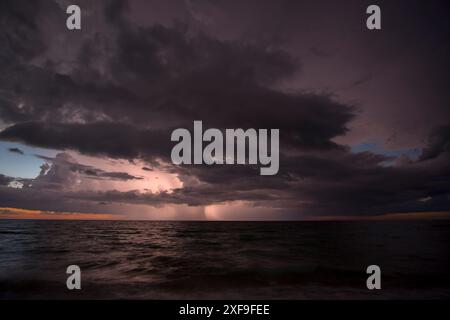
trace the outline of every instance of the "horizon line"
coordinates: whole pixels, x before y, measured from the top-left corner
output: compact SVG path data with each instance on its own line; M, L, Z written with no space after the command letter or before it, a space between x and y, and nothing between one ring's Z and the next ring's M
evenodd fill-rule
M125 215L121 215L106 213L92 213L70 212L47 210L26 209L7 207L0 207L0 220L30 220L53 221L144 221L167 222L261 222L326 222L377 221L406 221L429 220L439 221L440 220L450 220L450 211L427 211L396 213L387 213L378 215L364 216L359 215L313 216L302 217L297 219L235 219L231 220L225 219L135 219L127 219Z

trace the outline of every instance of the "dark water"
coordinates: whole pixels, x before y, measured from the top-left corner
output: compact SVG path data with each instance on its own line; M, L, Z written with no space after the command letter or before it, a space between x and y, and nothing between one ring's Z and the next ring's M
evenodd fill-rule
M0 220L0 299L80 299L84 298L105 299L191 299L195 298L220 299L348 299L387 299L450 298L450 223L445 221L387 222L141 222L69 221L16 221ZM380 265L382 273L382 289L375 292L366 289L366 267L372 264ZM66 289L66 267L72 264L80 266L82 273L82 291L70 291Z

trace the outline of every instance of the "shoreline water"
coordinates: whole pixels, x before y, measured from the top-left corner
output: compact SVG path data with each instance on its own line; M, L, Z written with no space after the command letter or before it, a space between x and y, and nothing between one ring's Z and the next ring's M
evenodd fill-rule
M0 225L0 299L392 299L444 299L450 297L450 258L448 251L450 240L450 223L442 221L379 222L375 223L357 222L222 222L42 221L1 220ZM372 264L380 265L382 272L382 290L375 292L366 289L366 267ZM82 289L78 292L69 291L65 286L67 276L66 267L72 264L79 265L82 271Z

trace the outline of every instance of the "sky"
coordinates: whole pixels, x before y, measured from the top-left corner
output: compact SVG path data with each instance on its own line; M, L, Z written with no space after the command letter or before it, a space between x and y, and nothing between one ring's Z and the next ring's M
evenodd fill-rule
M233 220L372 219L381 217L442 216L450 211L450 143L449 40L448 1L376 1L382 12L382 30L367 30L366 25L368 1L286 1L127 0L77 1L82 13L82 30L66 29L66 8L72 1L2 0L0 7L0 218L51 218L193 220ZM280 130L280 170L276 176L260 176L255 165L173 165L170 156L172 147L171 132L177 128L192 129L194 120L201 120L205 128L276 128Z

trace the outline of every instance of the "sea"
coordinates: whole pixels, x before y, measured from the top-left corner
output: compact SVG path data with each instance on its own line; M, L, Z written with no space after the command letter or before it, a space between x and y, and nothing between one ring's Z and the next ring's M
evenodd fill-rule
M450 221L391 221L234 222L140 221L70 221L0 220L0 299L246 299L388 299L450 299ZM79 266L81 273L81 290L69 290L66 285L69 275L66 268L71 265ZM380 269L381 289L368 290L366 283L368 276L366 268L376 264Z

